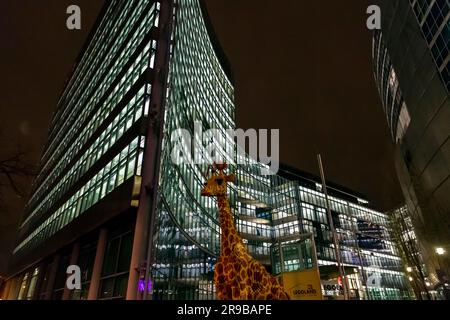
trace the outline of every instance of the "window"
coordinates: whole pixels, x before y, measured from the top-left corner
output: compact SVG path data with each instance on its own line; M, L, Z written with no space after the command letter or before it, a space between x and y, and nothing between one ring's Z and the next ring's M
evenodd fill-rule
M24 300L26 295L26 293L28 289L28 281L29 275L27 272L23 277L20 287L18 296L18 300Z
M396 140L398 142L402 140L406 133L408 128L411 121L411 119L409 114L408 109L405 103L403 103L400 113L397 129L397 133Z
M125 298L126 293L130 262L132 250L133 235L131 231L114 237L108 241L103 264L102 277L100 286L99 299L121 299Z
M63 295L66 284L67 274L67 267L69 266L70 260L70 254L63 256L59 262L57 269L52 299L55 300L62 300Z
M44 222L21 243L15 250L16 252L28 244L33 242L41 232L44 232L46 238L50 237L69 223L96 203L92 200L96 198L100 191L99 197L96 201L100 200L124 182L117 179L118 171L128 164L127 180L135 174L135 166L138 150L138 143L139 137L136 137L132 142L119 153L123 158L120 162L122 167L119 167L118 155L102 169L85 185L53 214L48 220ZM73 208L77 208L76 209L74 218L72 213Z
M71 296L71 300L87 300L88 297L89 287L92 275L93 268L95 260L97 246L97 242L93 242L88 244L81 247L80 252L77 263L82 273L81 276L81 290L76 290L72 291Z

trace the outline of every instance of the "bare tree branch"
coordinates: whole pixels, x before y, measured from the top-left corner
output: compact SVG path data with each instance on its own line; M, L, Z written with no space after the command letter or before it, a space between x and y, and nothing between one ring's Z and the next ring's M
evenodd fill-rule
M2 159L0 157L0 202L4 201L4 196L5 192L9 189L19 197L25 197L25 192L21 184L24 178L29 179L36 175L36 168L28 162L26 158L27 154L19 145L16 151Z

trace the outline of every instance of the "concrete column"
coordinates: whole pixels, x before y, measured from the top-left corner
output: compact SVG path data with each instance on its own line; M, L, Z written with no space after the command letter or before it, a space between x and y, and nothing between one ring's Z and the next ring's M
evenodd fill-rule
M52 298L53 290L56 278L56 276L60 260L60 255L56 255L52 263L50 271L48 276L46 289L45 300L51 300Z
M75 243L73 246L73 247L70 259L69 265L76 265L78 261L80 251L80 247L79 243ZM62 299L63 300L70 300L71 290L68 289L66 285L65 285L63 294Z
M127 300L138 300L137 291L137 285L139 278L139 264L143 259L145 254L147 237L147 230L149 221L145 214L139 209L137 216L134 234L133 246L129 274L126 297Z
M41 263L38 267L39 268L39 272L33 295L31 299L34 300L39 300L43 282L45 277L46 266L45 263Z
M299 266L301 270L304 270L305 269L302 251L302 243L299 243L298 251L299 255Z
M173 15L172 17L173 0L160 1L161 7L159 21L158 43L157 47L154 70L154 79L152 83L151 102L151 108L150 112L152 115L149 120L150 124L146 134L146 141L142 174L142 182L136 221L132 253L126 297L127 300L147 299L145 292L142 297L138 295L138 285L140 274L139 269L145 264L147 267L145 279L147 284L149 273L150 261L152 254L152 241L154 222L154 215L156 211L157 188L161 155L162 135L162 129L164 125L164 106L166 95L166 83L168 72L170 43Z
M88 295L88 300L95 300L98 298L98 294L100 282L101 275L103 266L103 262L106 248L107 240L107 229L101 229L100 231L94 263L93 270L90 283Z
M9 279L11 280L7 280L4 284L2 293L0 297L1 299L6 300L8 299L9 294L13 280L14 279Z
M6 298L6 300L17 300L18 296L19 287L20 283L19 284L18 276L16 276L9 281L11 281L10 288L8 294L8 295Z

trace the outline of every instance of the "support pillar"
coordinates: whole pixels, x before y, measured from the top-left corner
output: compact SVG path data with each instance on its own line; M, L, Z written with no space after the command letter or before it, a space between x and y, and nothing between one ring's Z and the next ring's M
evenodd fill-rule
M76 242L73 246L73 247L69 264L69 266L71 265L75 265L77 264L80 251L80 245L77 243ZM63 300L69 300L70 298L71 292L72 291L67 288L67 285L65 285L63 294L62 299Z
M45 277L46 267L45 263L40 263L38 267L39 268L39 272L34 291L33 295L31 299L34 300L40 300L40 295L41 291L44 281Z
M10 288L8 294L8 295L6 298L6 300L17 300L18 296L19 289L20 284L19 279L18 281L19 276L16 276L9 281L11 281Z
M100 282L101 275L103 266L103 262L106 249L107 239L107 229L101 229L100 231L94 263L93 270L90 283L88 294L88 300L95 300L98 298L98 294Z
M2 298L0 299L7 300L9 295L9 294L13 280L14 279L11 279L7 280L3 287L4 288L0 297Z
M60 256L59 254L54 257L48 277L46 289L45 299L43 300L50 300L52 299L54 284L55 284L56 276L60 260Z
M146 135L145 153L144 153L141 188L137 213L129 275L126 297L126 300L148 299L148 286L144 285L144 291L142 295L138 295L138 283L141 275L142 267L146 265L145 276L145 284L148 283L150 274L152 251L152 240L156 208L157 206L157 190L161 157L161 150L164 122L164 113L170 52L170 41L172 33L173 5L173 0L159 0L161 5L160 10L158 40L154 70L155 76L152 83L151 96L151 103L149 121L149 125Z

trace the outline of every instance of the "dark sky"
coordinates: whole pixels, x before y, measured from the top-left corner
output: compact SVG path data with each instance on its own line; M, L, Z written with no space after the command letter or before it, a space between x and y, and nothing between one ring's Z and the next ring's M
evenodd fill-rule
M388 209L401 203L402 197L393 167L393 147L390 141L388 129L371 73L371 38L366 26L366 9L371 1L359 0L338 1L334 0L311 1L287 0L207 0L209 11L220 41L231 63L235 79L236 93L237 123L240 128L280 128L281 140L281 161L317 175L316 153L321 152L328 179L367 195L374 206L382 210ZM5 157L19 143L29 151L29 162L38 163L58 96L102 4L102 0L0 0L0 11L0 159ZM5 252L11 245L15 230L25 200L8 193L0 210L0 273L5 263ZM66 8L72 4L80 5L82 12L82 31L69 31L66 27ZM24 181L24 190L30 184Z
M393 165L393 150L386 121L372 75L371 48L371 35L366 26L366 9L373 1L353 0L340 1L332 0L310 1L288 0L208 0L211 16L221 43L231 62L236 82L237 125L244 128L280 128L280 150L282 161L301 169L318 175L316 153L322 154L327 179L365 194L376 208L386 210L401 203L402 197Z

